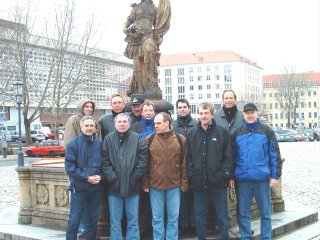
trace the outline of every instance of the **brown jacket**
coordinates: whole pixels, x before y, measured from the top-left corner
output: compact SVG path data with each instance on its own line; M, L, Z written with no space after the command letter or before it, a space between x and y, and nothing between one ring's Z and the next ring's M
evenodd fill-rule
M180 135L182 141L183 147L183 159L181 164L181 155L182 151L180 145L172 128L169 132L156 134L150 146L149 143L151 135L146 138L146 142L149 147L149 170L146 177L143 180L143 189L149 188L168 189L180 186L181 191L187 191L189 186L186 171L186 157L187 149L186 138L182 135Z
M77 115L72 115L68 120L65 126L64 139L64 145L66 146L70 141L74 137L79 135L81 131L80 126L80 121L84 114L82 111L83 107L86 103L91 102L93 105L93 113L95 109L95 105L94 102L88 99L81 99L77 105L77 109L78 113ZM97 121L96 128L97 128L96 135L100 140L101 138L101 131L99 125Z

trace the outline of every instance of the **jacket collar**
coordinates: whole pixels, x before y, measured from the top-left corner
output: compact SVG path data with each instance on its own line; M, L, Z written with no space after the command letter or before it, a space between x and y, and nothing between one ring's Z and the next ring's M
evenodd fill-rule
M169 131L161 133L157 133L158 136L163 138L167 138L172 135L174 134L173 128L171 125Z

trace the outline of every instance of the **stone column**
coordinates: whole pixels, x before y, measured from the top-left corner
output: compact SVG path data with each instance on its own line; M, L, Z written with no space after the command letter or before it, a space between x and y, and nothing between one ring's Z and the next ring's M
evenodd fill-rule
M23 167L19 167L15 169L18 173L19 181L20 202L20 209L18 217L18 223L23 224L31 224L32 222L32 208L31 187L31 173L29 168Z

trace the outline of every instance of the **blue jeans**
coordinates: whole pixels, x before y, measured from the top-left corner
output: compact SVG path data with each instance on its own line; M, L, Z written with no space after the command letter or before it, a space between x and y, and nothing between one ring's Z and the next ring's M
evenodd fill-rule
M195 223L194 206L194 201L193 190L191 189L187 190L189 191L184 192L180 191L181 197L180 205L179 222L179 226L182 227L195 227Z
M96 239L97 231L97 223L99 219L102 193L101 191L95 192L76 192L70 191L71 198L70 199L70 211L68 224L66 232L66 240L76 240L82 214L83 211L86 205L87 211L87 219L88 221L86 225L86 230L84 233L84 237L87 239Z
M150 197L152 212L153 237L154 240L178 240L178 223L180 203L180 191L179 186L171 189L160 189L150 188ZM166 231L164 228L164 210L165 204L167 209L167 222Z
M241 238L242 240L248 239L252 239L251 225L250 220L250 213L252 198L254 196L256 200L257 205L260 211L261 219L260 225L261 233L260 239L263 240L271 239L272 234L271 217L271 211L270 194L269 181L260 182L256 181L242 181L237 183L237 188L236 186L237 194L237 217Z
M228 228L229 228L228 217L227 194L227 188L213 188L215 189L198 190L194 190L194 207L196 219L197 236L199 240L204 240L207 236L207 225L208 207L210 201L212 203L216 212L217 220L219 227L220 239L224 240L229 239Z
M123 215L123 211L124 207L127 219L127 224L126 239L135 240L140 240L139 223L138 219L139 201L139 194L129 197L123 197L111 195L108 196L109 205L110 219L110 240L123 240L122 233L122 226L121 224Z

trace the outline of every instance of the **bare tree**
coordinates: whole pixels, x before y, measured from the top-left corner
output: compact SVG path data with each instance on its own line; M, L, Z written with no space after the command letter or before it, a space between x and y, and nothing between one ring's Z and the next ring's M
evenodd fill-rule
M279 102L280 106L287 115L287 126L290 127L292 122L295 126L297 123L297 117L298 113L299 105L303 97L304 91L308 90L307 84L305 84L305 78L303 74L296 74L294 67L285 67L283 71L282 70L282 75L279 76L279 80L276 84L277 92L277 101ZM293 117L293 122L292 120Z

